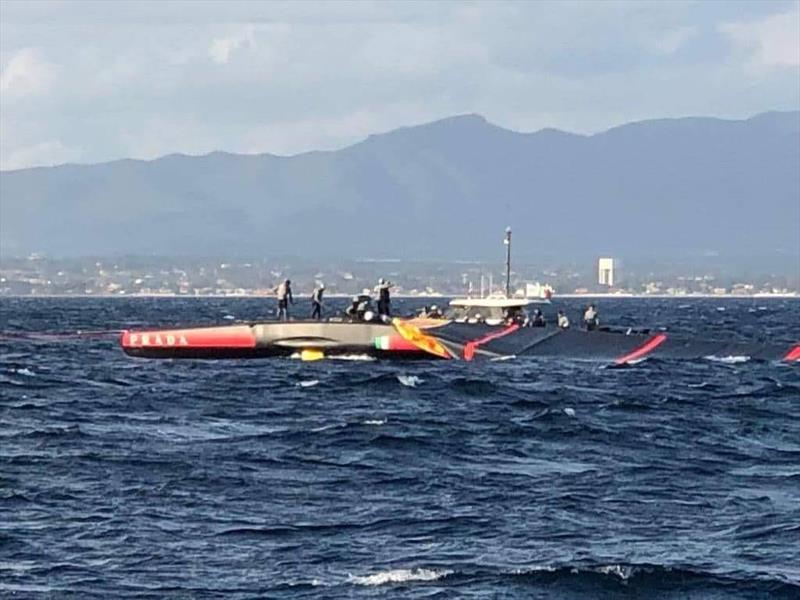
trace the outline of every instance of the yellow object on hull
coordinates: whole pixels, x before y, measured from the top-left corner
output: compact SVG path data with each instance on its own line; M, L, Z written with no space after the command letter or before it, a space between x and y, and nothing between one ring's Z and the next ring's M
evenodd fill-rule
M320 350L316 349L303 349L300 356L301 360L305 362L321 360L325 358L324 352Z

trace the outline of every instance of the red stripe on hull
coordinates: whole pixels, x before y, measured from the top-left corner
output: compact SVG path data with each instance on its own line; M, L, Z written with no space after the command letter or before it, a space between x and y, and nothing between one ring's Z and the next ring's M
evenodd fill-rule
M255 334L250 326L231 326L229 327L217 327L176 330L148 331L124 331L121 338L121 344L123 348L182 348L188 349L195 348L256 348Z
M615 364L624 364L644 357L665 341L667 339L667 335L662 333L651 338L646 342L631 352L616 359Z
M469 361L473 360L476 349L481 345L492 340L499 338L514 332L520 327L516 324L514 324L502 330L485 336L476 340L465 343L463 355L465 360Z
M783 359L783 360L787 362L800 362L800 344L793 346Z
M388 350L392 351L413 352L423 352L420 348L411 342L398 335L391 335L388 340Z

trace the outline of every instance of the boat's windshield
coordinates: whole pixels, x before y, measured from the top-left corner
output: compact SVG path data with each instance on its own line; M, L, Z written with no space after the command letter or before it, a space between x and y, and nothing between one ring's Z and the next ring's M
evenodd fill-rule
M524 320L527 316L527 313L523 307L478 306L453 306L448 312L446 316L449 319L462 322L479 322L498 323L512 319L520 319Z

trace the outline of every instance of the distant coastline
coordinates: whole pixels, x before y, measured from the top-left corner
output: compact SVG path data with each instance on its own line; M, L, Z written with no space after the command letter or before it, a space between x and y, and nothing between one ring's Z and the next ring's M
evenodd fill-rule
M565 299L593 298L610 299L674 299L678 300L695 299L740 299L744 300L795 299L800 299L800 293L795 292L774 294L704 294L700 293L684 294L662 294L602 293L598 292L581 294L567 293L554 295L552 300ZM276 295L246 294L206 294L202 295L155 293L153 294L16 294L0 295L0 299L41 298L94 298L115 299L138 298L146 299L161 298L205 299L230 298L275 299ZM433 294L394 294L392 298L403 299L423 299L432 300L437 299L448 300L461 295ZM359 292L326 294L327 298L345 299L350 298ZM527 298L532 301L537 298Z

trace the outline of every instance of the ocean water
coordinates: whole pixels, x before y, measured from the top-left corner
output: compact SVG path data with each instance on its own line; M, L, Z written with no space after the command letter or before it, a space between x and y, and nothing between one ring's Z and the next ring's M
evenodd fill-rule
M269 315L272 303L254 299L1 299L0 304L0 597L149 598L787 598L800 598L800 367L740 360L681 362L647 360L625 369L581 361L518 359L494 362L295 361L287 358L246 361L151 361L126 357L108 331L131 327L230 322ZM599 301L604 323L656 326L713 337L766 337L790 342L800 339L800 303L796 300L623 300ZM578 316L578 301L565 302L573 317ZM398 311L420 304L395 302Z

